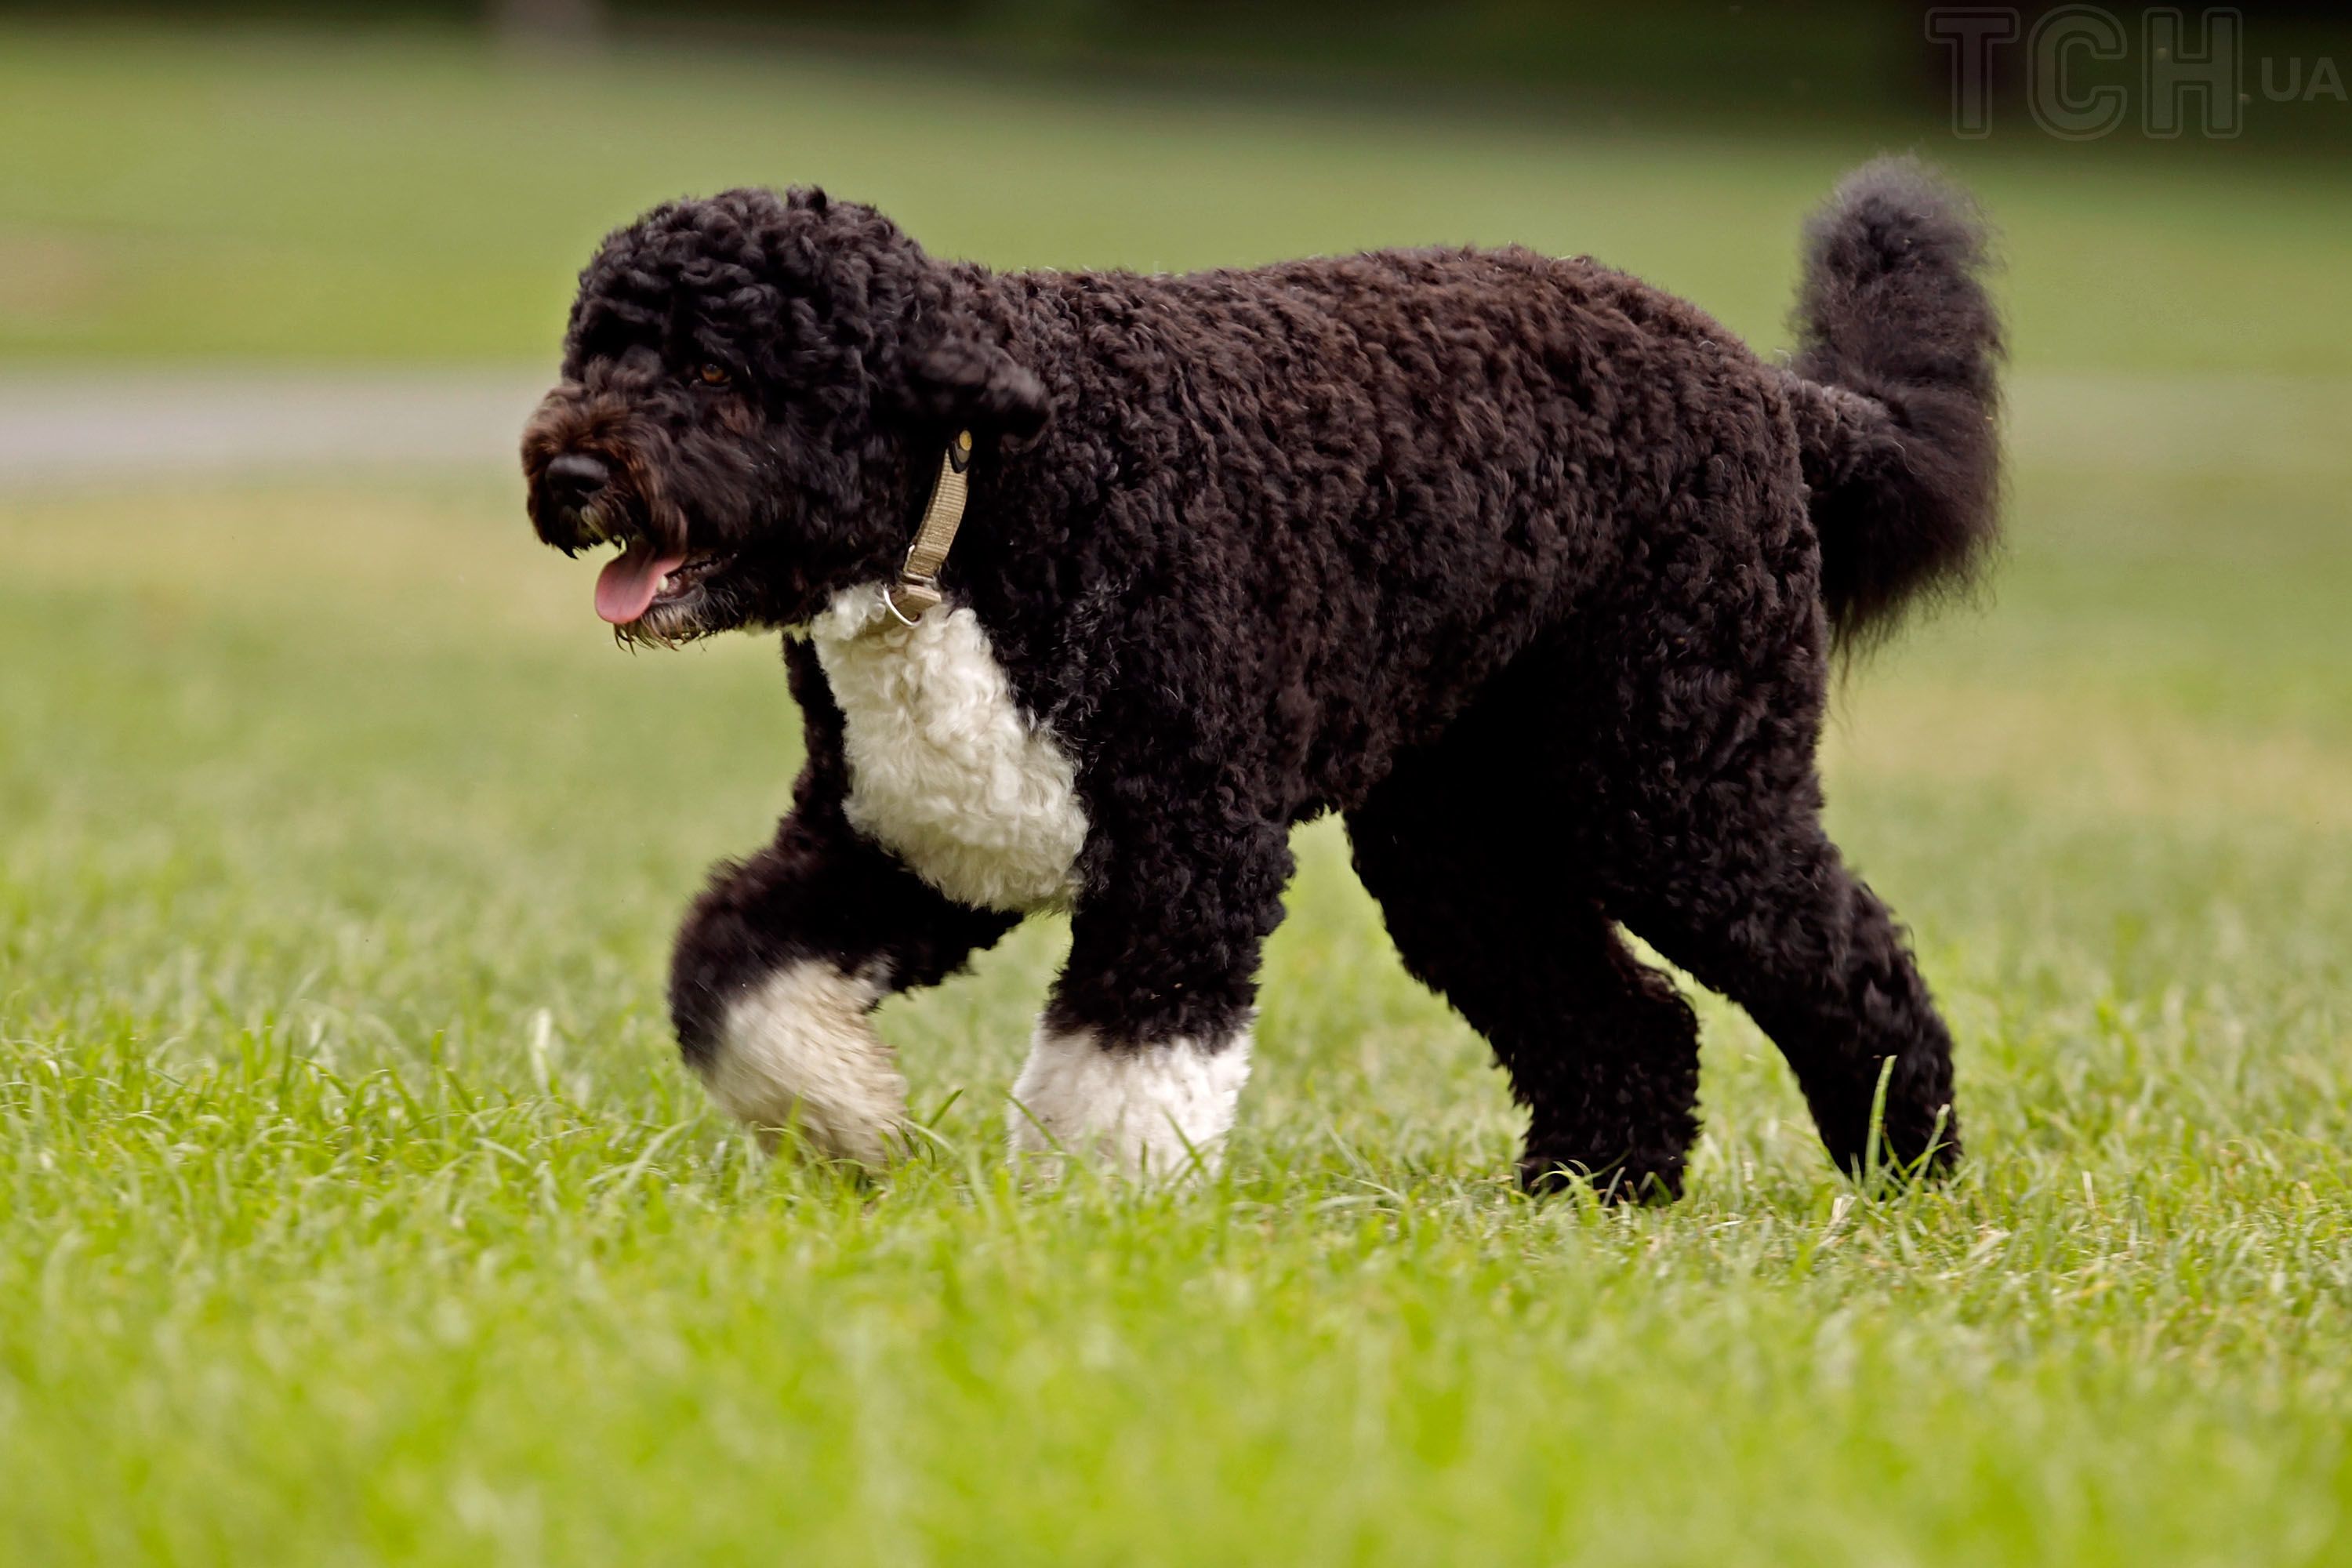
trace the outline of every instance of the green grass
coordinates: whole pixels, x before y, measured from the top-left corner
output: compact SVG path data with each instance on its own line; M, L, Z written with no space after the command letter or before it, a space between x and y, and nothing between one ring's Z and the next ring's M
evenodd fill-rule
M433 474L0 495L0 1562L1563 1563L2119 1564L2352 1562L2352 669L2342 623L2352 592L2352 384L2302 375L2341 359L2340 199L2148 163L2073 202L2064 163L1989 168L2003 216L2024 218L2015 544L1992 608L1945 617L1849 679L1829 753L1837 835L1909 922L1956 1028L1972 1161L1945 1189L1876 1200L1830 1174L1785 1070L1744 1017L1706 1002L1706 1133L1683 1205L1636 1213L1522 1202L1506 1182L1517 1122L1476 1038L1403 976L1328 826L1312 826L1268 965L1259 1064L1223 1180L1189 1194L1021 1190L997 1153L1001 1105L1065 933L1040 921L948 987L884 1010L937 1144L878 1184L758 1157L677 1068L657 1003L667 931L708 859L758 840L785 799L798 744L772 648L746 638L671 658L617 654L589 616L587 575L530 542L510 480ZM944 246L1015 260L1192 262L1446 232L1612 244L1760 329L1780 308L1790 218L1848 149L1688 146L993 96L987 89L673 65L599 96L462 54L206 53L26 35L0 52L0 226L130 258L83 315L8 316L5 345L65 352L539 353L585 238L660 184L800 172L792 128L833 129L804 162L918 213ZM2110 291L2067 281L2053 237L2147 239ZM984 182L929 155L956 115L987 131ZM382 310L298 284L362 262ZM2177 286L2178 316L2146 332L2119 326ZM395 110L423 116L403 146L373 135Z

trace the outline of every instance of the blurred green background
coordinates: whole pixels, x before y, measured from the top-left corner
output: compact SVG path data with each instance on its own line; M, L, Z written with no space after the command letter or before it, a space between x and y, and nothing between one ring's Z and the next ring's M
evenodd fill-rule
M1516 241L1633 268L1769 342L1789 300L1791 219L1864 151L1916 146L1953 165L1997 208L2012 261L2011 300L2021 365L2327 373L2346 363L2352 104L2326 98L2276 106L2250 87L2249 130L2235 140L2056 142L2012 110L1980 142L1954 139L1944 56L1906 6L1471 7L1458 47L1433 51L1443 10L1317 7L1278 27L1213 5L1192 52L1229 63L1191 69L1146 46L1186 34L1185 7L982 7L955 34L803 35L703 20L647 32L625 11L583 36L375 20L305 33L247 17L164 30L134 22L0 26L0 353L44 357L544 361L561 324L571 277L602 233L657 199L737 184L812 183L883 206L937 252L1011 266L1197 268L1381 245ZM2352 62L2352 40L2257 15L2249 30L2249 84L2272 49ZM1813 86L1768 91L1789 54L1819 57ZM1745 58L1765 85L1745 98L1716 85ZM2262 258L2262 287L2243 288L2247 257Z
M1096 5L595 10L546 1L499 8L215 7L140 14L0 6L0 1561L1100 1563L2323 1563L2352 1559L2352 107L2263 95L2260 59L2352 62L2321 7L2251 7L2243 135L2064 142L2040 132L2012 68L1984 140L1954 137L1945 63L1915 6ZM1328 823L1304 828L1288 921L1268 952L1258 1067L1223 1182L1193 1194L1023 1191L997 1154L1001 1108L1065 930L1038 921L967 977L883 1013L937 1144L881 1183L756 1156L676 1068L658 995L668 929L710 858L755 843L784 803L799 742L770 644L747 637L659 659L616 654L589 612L589 574L530 540L509 452L596 237L657 199L737 183L815 183L887 210L936 252L1010 266L1191 268L1378 245L1511 241L1599 257L1694 298L1766 353L1780 345L1801 216L1843 170L1886 148L1916 148L1970 184L2000 226L2013 354L2010 545L1988 592L1843 674L1826 751L1835 832L1908 922L1955 1027L1972 1162L1946 1189L1864 1195L1826 1169L1785 1069L1744 1017L1706 998L1706 1131L1685 1204L1659 1212L1522 1203L1507 1179L1518 1120L1475 1037L1402 975Z

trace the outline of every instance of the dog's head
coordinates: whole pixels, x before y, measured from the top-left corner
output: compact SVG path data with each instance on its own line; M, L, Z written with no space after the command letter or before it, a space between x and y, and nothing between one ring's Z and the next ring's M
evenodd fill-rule
M734 190L708 199L666 204L606 238L583 274L565 339L562 375L526 428L522 453L532 524L542 541L569 553L604 543L620 547L598 580L595 608L623 638L668 644L737 627L806 623L840 587L887 578L905 552L940 453L956 433L1027 436L1046 417L1044 388L1010 356L972 309L981 273L935 262L877 212L808 191Z

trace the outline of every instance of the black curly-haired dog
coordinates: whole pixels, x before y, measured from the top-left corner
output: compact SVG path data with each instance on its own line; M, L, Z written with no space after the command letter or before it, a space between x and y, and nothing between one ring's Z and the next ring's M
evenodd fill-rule
M1260 945L1280 919L1294 824L1338 810L1404 962L1489 1039L1531 1118L1519 1174L1533 1187L1582 1173L1612 1194L1674 1194L1696 1130L1696 1025L1675 984L1629 952L1621 926L1747 1009L1786 1053L1837 1162L1864 1163L1881 1095L1885 1159L1936 1169L1957 1153L1948 1037L1894 921L1823 836L1815 759L1833 638L1869 637L1910 598L1964 577L1995 528L1997 321L1979 279L1983 244L1965 203L1907 163L1857 173L1813 223L1794 363L1770 366L1696 308L1601 266L1514 249L1391 252L1182 276L992 271L933 258L876 211L810 192L741 191L661 206L606 240L582 277L561 371L523 445L535 529L565 552L615 542L596 606L625 637L664 644L739 627L781 628L809 759L773 843L719 869L678 934L669 1000L686 1058L729 1110L856 1160L884 1158L904 1114L903 1082L867 1016L883 995L938 982L1034 909L1067 907L1073 943L1015 1089L1013 1140L1163 1172L1215 1153L1246 1074Z

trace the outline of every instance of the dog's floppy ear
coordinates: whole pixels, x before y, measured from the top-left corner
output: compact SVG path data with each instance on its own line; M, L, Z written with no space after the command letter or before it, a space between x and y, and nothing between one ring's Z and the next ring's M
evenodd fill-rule
M918 418L947 428L1019 437L1033 435L1044 426L1049 415L1048 398L1043 384L1003 348L973 337L951 333L918 354L910 368L908 392L910 412Z

